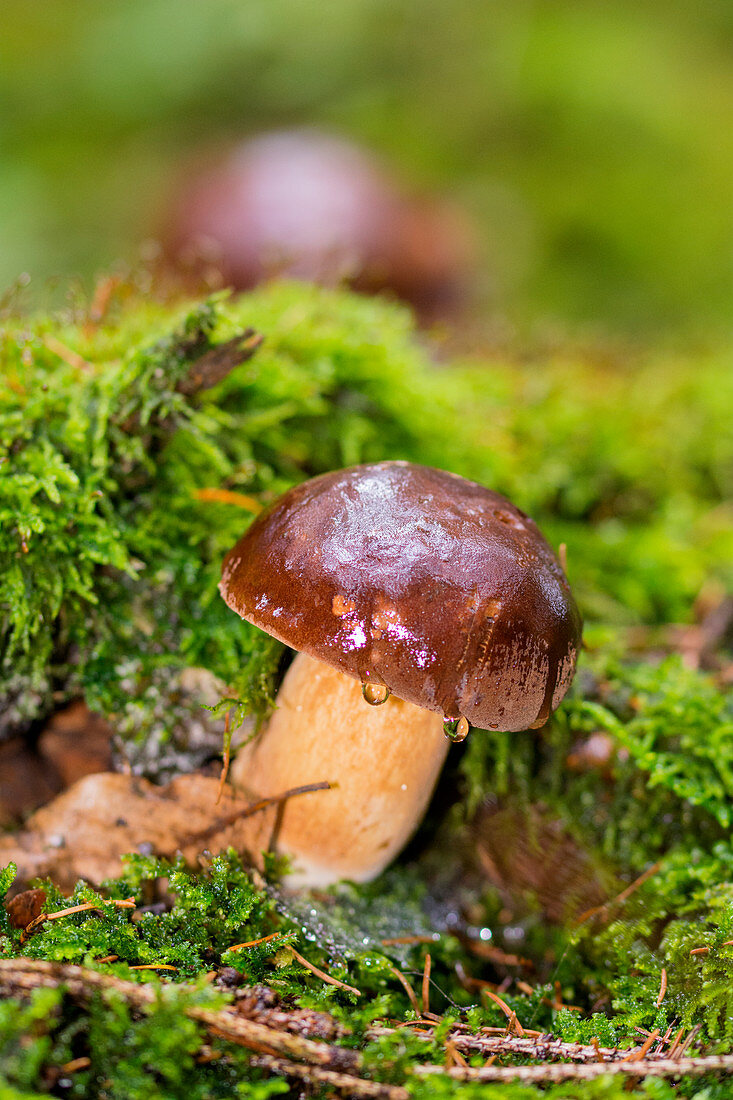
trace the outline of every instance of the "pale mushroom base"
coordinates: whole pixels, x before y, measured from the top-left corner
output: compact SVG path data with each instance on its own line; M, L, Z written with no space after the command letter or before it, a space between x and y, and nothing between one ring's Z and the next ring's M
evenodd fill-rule
M253 799L277 795L302 785L328 781L332 788L287 799L276 826L253 823L253 846L270 847L291 858L292 871L287 880L291 887L322 887L344 878L363 883L376 877L404 847L424 815L449 747L441 716L391 696L380 706L371 706L364 701L358 681L300 652L287 672L276 701L276 709L260 736L240 750L232 767L232 781Z

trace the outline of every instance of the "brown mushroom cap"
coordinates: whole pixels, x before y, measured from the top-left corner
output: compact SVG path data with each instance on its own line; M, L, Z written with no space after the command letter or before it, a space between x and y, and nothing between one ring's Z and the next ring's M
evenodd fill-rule
M514 731L543 724L564 696L574 673L582 622L561 567L534 522L502 496L475 483L443 471L403 462L385 462L331 472L294 487L257 519L225 559L220 590L227 603L244 618L286 643L363 681L386 685L396 696L453 719L463 715L477 727Z

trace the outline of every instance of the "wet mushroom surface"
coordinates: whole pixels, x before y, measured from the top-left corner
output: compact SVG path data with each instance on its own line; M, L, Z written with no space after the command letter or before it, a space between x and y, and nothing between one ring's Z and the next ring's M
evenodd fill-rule
M221 587L223 597L242 617L299 651L284 678L273 714L260 736L239 751L231 778L252 797L270 797L299 785L328 782L330 788L286 804L269 841L295 862L294 885L323 885L342 877L368 882L396 856L421 822L452 740L464 740L472 726L508 731L543 725L572 680L580 637L580 617L560 565L534 523L500 495L450 473L402 462L383 462L328 473L291 489L254 523L225 559Z
M472 726L512 732L543 724L562 699L574 673L581 628L580 616L561 567L535 523L501 495L451 473L407 463L383 462L329 473L294 487L258 519L225 559L221 591L230 606L244 618L291 646L336 667L364 684L366 695L385 689L456 724L463 717Z

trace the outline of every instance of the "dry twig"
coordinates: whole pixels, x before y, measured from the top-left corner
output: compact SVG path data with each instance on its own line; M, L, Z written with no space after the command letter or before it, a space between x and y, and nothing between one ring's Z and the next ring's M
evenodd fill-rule
M659 1031L649 1034L644 1044L633 1051L601 1048L596 1041L593 1045L569 1044L541 1035L536 1037L496 1034L499 1029L483 1029L494 1034L467 1035L458 1024L446 1038L446 1054L452 1065L415 1065L411 1075L420 1078L442 1073L462 1082L555 1082L618 1075L630 1078L699 1076L710 1073L733 1075L733 1054L693 1057L684 1057L699 1029L693 1029L680 1047L681 1031L668 1054L647 1056L654 1042L659 1040ZM234 1008L214 1010L191 1005L183 1008L186 1015L202 1025L209 1037L218 1036L252 1051L252 1064L279 1075L324 1086L359 1100L409 1100L409 1092L405 1087L371 1081L362 1076L365 1063L358 1052L310 1039L248 1019ZM60 987L72 998L83 1003L96 992L112 990L141 1011L155 1004L156 990L78 966L26 959L0 960L0 991L22 995L40 987ZM571 1061L513 1066L486 1065L476 1068L465 1065L464 1055L479 1053L493 1058L498 1054L536 1058L563 1058ZM367 1034L369 1038L396 1033L396 1028L372 1028ZM413 1034L424 1034L426 1041L432 1036L413 1027ZM409 985L398 971L394 972L404 984Z
M309 793L331 789L331 784L327 781L320 781L289 789L276 795L263 798L245 808L217 818L210 826L181 838L179 842L181 846L210 839L227 827L261 812L271 806L283 804L291 798Z
M246 948L257 946L263 943L268 942L282 935L282 932L273 932L273 933L257 939L240 943L227 948L227 951L237 951Z
M524 1036L524 1030L517 1018L515 1013L500 996L488 988L483 987L481 992L491 999L501 1010L507 1016L508 1022L508 1029L520 1037Z
M263 342L264 337L249 327L238 335L212 348L194 360L187 375L178 384L177 390L189 398L203 391L212 388L225 378L233 369L249 359Z
M53 921L77 913L90 910L101 911L98 903L87 902L50 913L41 913L30 922L24 929L21 936L21 942L25 941L36 928L47 921ZM133 897L121 900L113 899L109 900L103 899L101 904L114 906L120 908L135 908L137 903Z
M602 1060L608 1062L620 1060L631 1053L628 1049L603 1048L596 1042L590 1045L564 1042L539 1032L526 1030L523 1037L508 1034L504 1028L483 1028L479 1034L464 1033L459 1030L452 1030L446 1038L460 1051L467 1055L478 1054L486 1056L493 1054L527 1057L549 1061L556 1059L567 1059L581 1063ZM393 1033L395 1029L374 1027L367 1032L370 1038ZM423 1034L416 1027L413 1034ZM427 1033L426 1038L432 1037Z
M182 1009L188 1017L200 1023L209 1031L256 1052L272 1054L297 1059L310 1065L331 1066L340 1070L355 1069L360 1065L360 1056L355 1052L306 1039L250 1020L231 1009L212 1010L190 1005ZM41 987L65 988L73 999L84 1002L95 992L113 990L135 1007L142 1009L155 1004L156 988L126 981L75 965L20 958L11 960L0 960L0 989L11 994L24 994Z
M667 973L666 968L662 968L661 975L660 989L658 995L655 1006L660 1007L665 997L667 986Z
M394 966L389 965L388 968L392 974L396 977L402 986L406 993L413 1009L418 1016L421 1016L420 1007L415 992L407 978Z
M315 975L328 984L333 985L353 993L357 996L361 996L361 991L333 977L317 967L302 956L290 943L283 946L292 953L299 963L304 966Z
M426 1016L429 1012L429 1002L430 980L432 961L430 953L426 953L425 959L421 993L422 995L422 1014Z
M253 496L236 491L213 487L215 488L203 488L195 490L193 494L194 498L202 502L223 503L242 508L254 514L260 513L263 507Z
M259 1055L252 1058L251 1063L280 1076L293 1077L310 1082L318 1082L357 1098L368 1098L368 1100L409 1100L410 1095L407 1089L403 1087L385 1084L319 1067L306 1066L287 1060L266 1055Z
M228 710L225 717L224 730L224 749L218 789L215 804L218 805L221 800L227 776L229 771L231 755L231 747L230 724L231 711Z
M587 1080L605 1076L617 1075L632 1078L656 1077L671 1078L686 1076L700 1076L710 1073L733 1074L733 1055L713 1055L674 1060L667 1058L646 1059L641 1061L593 1062L579 1064L563 1063L509 1067L500 1066L468 1067L456 1067L446 1070L442 1067L433 1065L422 1065L414 1067L413 1073L418 1076L427 1076L437 1073L445 1073L458 1080L466 1082L498 1082L515 1080L523 1083L556 1082L571 1080Z

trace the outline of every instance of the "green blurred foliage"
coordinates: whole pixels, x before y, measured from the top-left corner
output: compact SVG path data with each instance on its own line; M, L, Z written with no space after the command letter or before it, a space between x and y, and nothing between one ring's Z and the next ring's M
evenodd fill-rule
M49 276L90 275L101 266L135 258L138 243L155 229L174 170L201 143L219 143L272 127L314 124L352 136L386 156L410 183L454 193L476 218L483 260L480 300L519 319L557 316L614 328L696 330L728 324L733 270L733 58L733 8L723 0L617 0L612 5L598 0L454 0L328 0L316 6L301 0L216 0L182 6L172 0L135 0L103 5L87 0L4 0L0 55L0 286L28 270L44 303Z

